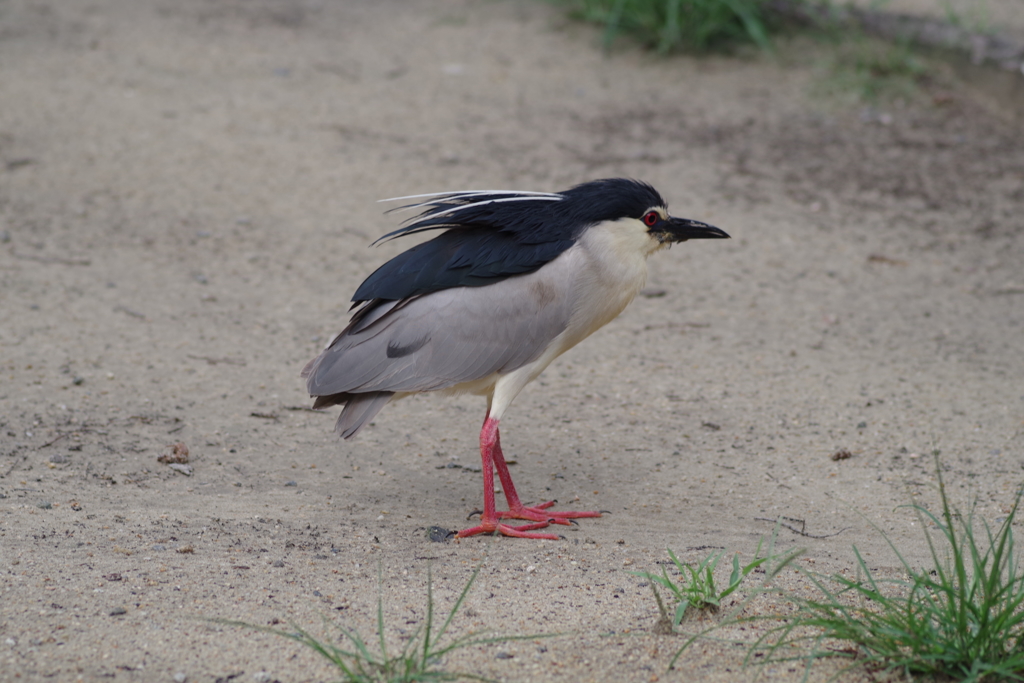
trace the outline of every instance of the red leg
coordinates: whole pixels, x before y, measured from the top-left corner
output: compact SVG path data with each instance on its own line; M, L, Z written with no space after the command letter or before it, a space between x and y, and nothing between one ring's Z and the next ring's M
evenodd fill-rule
M549 501L530 508L521 504L501 451L497 420L488 417L485 421L480 436L482 464L484 475L484 509L479 526L460 531L456 536L461 538L477 534L497 532L509 536L557 540L558 536L551 534L540 534L527 532L546 527L551 523L569 525L569 518L600 517L600 512L546 512L555 502ZM509 506L509 511L497 511L494 498L493 473L496 468ZM498 521L506 518L527 520L535 523L517 526L503 524Z
M549 501L533 506L525 506L521 503L514 486L500 447L500 438L497 428L497 421L495 421L494 431L495 437L495 448L493 454L493 460L509 507L509 511L497 512L500 518L520 519L537 521L546 520L552 523L570 525L569 519L599 517L602 513L594 511L568 511L562 512L550 511L546 510L554 505L556 501Z

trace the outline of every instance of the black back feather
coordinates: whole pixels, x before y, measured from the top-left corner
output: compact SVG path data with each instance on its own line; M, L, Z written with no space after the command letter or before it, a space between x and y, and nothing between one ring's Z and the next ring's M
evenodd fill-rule
M556 194L501 192L486 193L468 192L437 195L425 202L402 208L425 208L404 227L383 236L382 241L430 230L445 229L443 233L398 255L380 267L363 282L352 297L354 305L368 301L395 301L453 287L489 285L508 277L535 271L572 246L586 228L601 222L626 217L640 218L646 210L665 203L651 185L634 180L617 178L592 181Z

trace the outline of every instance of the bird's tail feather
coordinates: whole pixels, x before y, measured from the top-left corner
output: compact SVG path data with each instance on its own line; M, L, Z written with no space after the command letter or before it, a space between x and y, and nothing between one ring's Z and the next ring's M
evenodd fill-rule
M369 392L358 394L351 394L344 407L336 423L335 430L342 438L347 439L351 438L383 408L393 397L394 392Z

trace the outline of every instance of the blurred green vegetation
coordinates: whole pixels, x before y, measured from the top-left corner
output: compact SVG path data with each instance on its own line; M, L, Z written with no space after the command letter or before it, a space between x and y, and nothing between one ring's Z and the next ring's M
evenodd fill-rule
M705 52L741 44L753 44L765 49L771 47L765 9L768 0L561 0L561 4L568 6L573 17L587 21L603 24L605 28L604 39L607 48L620 33L626 33L660 53L676 51Z

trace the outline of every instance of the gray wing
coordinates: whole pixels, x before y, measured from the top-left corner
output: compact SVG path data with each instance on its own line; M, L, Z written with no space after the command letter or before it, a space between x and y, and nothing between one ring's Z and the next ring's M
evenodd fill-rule
M348 395L345 400L355 400L357 394L378 393L377 399L360 401L379 409L383 406L381 393L416 392L439 390L514 370L538 358L568 324L572 311L569 283L557 281L569 273L544 271L511 278L486 287L457 287L398 302L386 302L338 336L304 371L311 396Z

